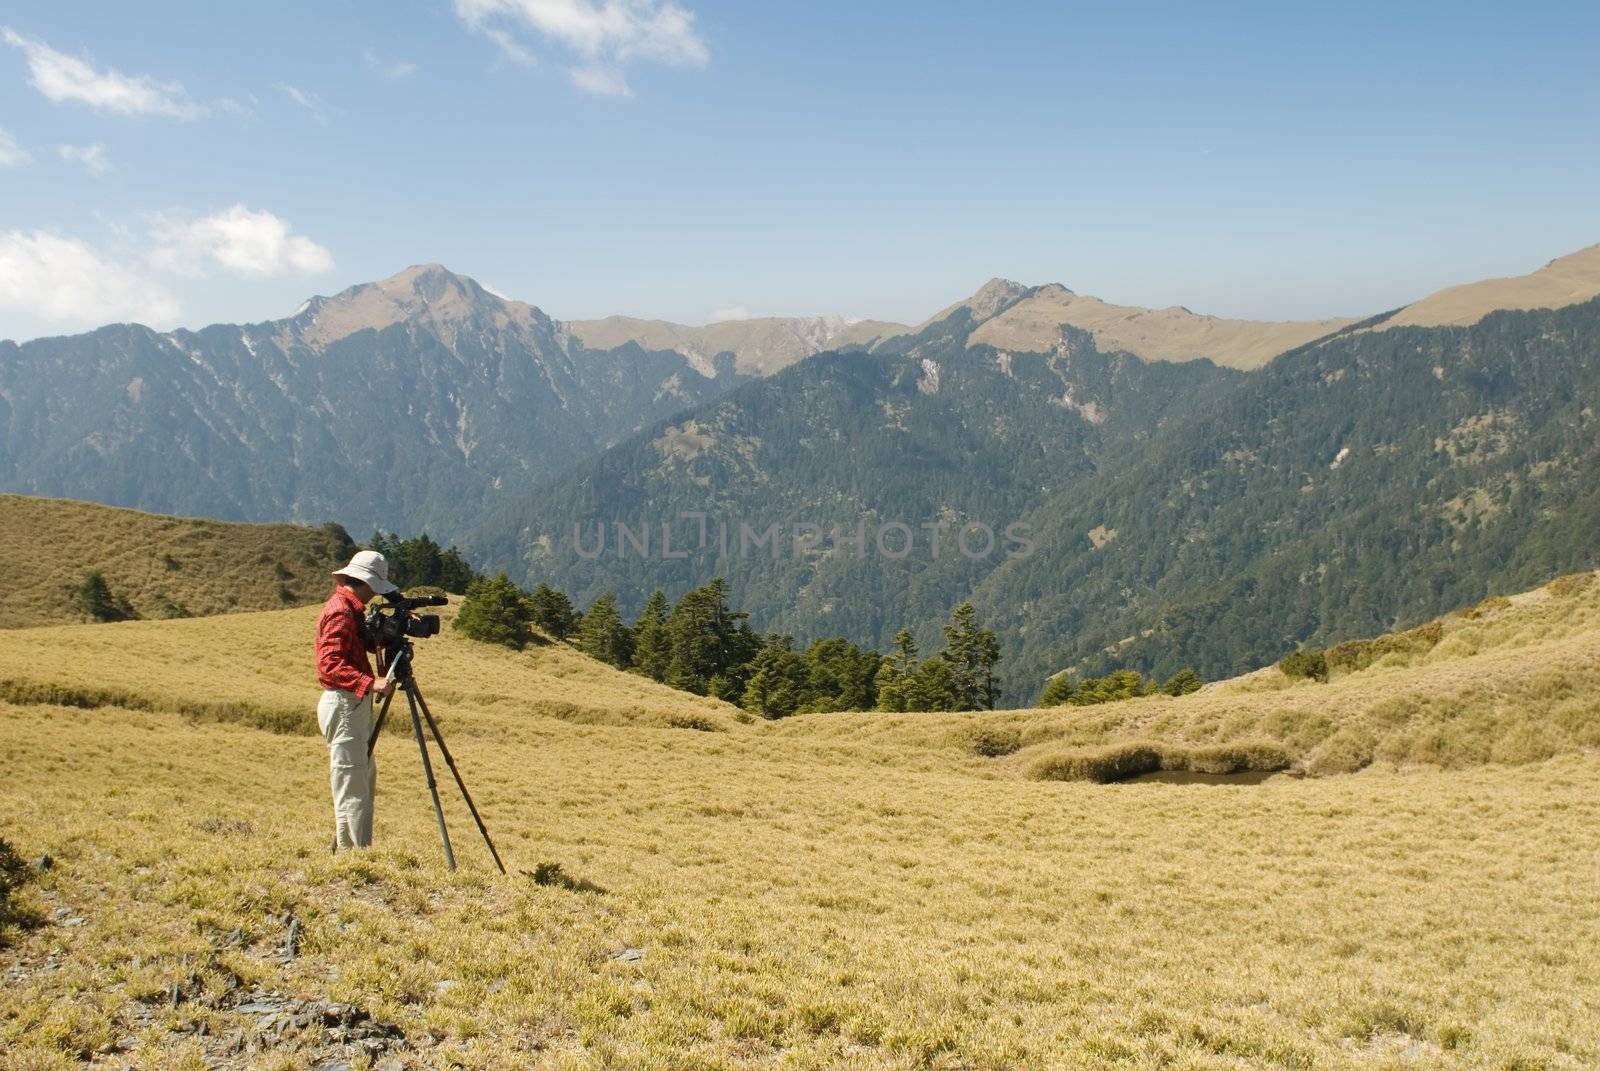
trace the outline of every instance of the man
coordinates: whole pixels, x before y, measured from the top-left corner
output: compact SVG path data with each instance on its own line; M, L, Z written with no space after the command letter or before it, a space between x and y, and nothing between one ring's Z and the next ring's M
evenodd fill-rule
M387 579L387 562L379 552L362 551L355 554L349 564L333 573L337 585L322 610L317 629L316 656L318 679L324 691L318 706L318 723L329 748L330 782L334 809L336 850L371 846L376 771L366 747L373 728L373 695L389 696L395 682L377 682L367 653L375 648L364 627L364 607L373 597L397 590Z

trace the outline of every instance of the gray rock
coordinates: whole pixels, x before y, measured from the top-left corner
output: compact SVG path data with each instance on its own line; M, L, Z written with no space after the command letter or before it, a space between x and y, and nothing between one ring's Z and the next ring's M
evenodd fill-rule
M47 854L43 854L32 861L31 865L35 871L42 873L53 868L54 864L53 858Z

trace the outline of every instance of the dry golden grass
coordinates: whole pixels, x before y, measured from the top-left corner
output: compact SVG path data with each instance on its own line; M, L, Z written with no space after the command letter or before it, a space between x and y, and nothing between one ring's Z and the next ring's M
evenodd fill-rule
M315 734L316 681L312 645L319 606L277 611L180 620L44 627L0 632L0 699L91 707L109 706L179 713L207 720L236 721L279 732ZM416 642L418 678L429 704L444 722L466 712L542 715L592 722L696 726L716 730L733 726L734 709L721 702L694 696L606 666L563 644L532 646L521 652L467 640L449 627L457 606L438 609L447 622L439 636Z
M728 734L583 724L505 713L461 713L452 746L513 874L496 876L458 801L446 796L463 870L444 873L414 750L403 739L385 740L376 851L328 856L325 758L319 741L150 713L0 706L3 834L29 855L49 851L58 865L23 891L24 906L49 921L0 953L0 1059L17 1068L64 1068L132 1033L138 1068L198 1067L202 1047L252 1018L165 998L194 969L210 994L224 971L290 994L356 1002L404 1028L420 1066L595 1068L1436 1068L1593 1067L1600 1058L1600 899L1594 896L1600 760L1572 755L1531 768L1383 773L1238 787L1105 786L981 778L959 769L887 765L864 751L742 727ZM537 886L520 873L548 860L606 890L592 894ZM270 960L287 911L304 921L302 955L288 967ZM312 1054L278 1049L232 1057L229 1067L310 1067Z
M330 570L341 564L339 541L320 529L288 524L238 524L202 519L170 517L77 501L0 494L0 561L4 562L8 594L2 628L83 620L74 603L76 589L90 570L101 570L114 593L128 597L142 617L164 617L170 612L162 600L180 604L195 616L239 610L265 610L321 599L327 591Z
M787 736L847 740L889 751L913 748L952 754L980 751L975 733L1009 737L1018 745L989 760L996 776L1055 776L1064 770L1097 768L1092 761L1106 745L1165 745L1188 751L1216 744L1281 744L1303 773L1345 773L1374 764L1423 764L1454 768L1491 762L1516 764L1600 748L1600 578L1589 572L1559 579L1536 591L1497 599L1396 636L1344 644L1328 684L1289 679L1274 667L1212 685L1184 697L1156 696L1113 704L972 714L851 716L821 715L789 720L776 730Z
M1263 672L1178 699L991 715L822 715L748 725L728 708L619 673L556 645L515 653L445 635L419 644L419 673L512 876L496 875L447 777L443 789L462 870L445 873L414 746L398 736L382 742L376 850L329 856L326 757L320 740L187 716L185 702L258 703L309 731L316 694L308 645L314 610L14 631L0 635L0 671L14 689L117 689L136 709L0 703L0 837L58 860L19 895L38 925L0 934L0 1067L196 1068L234 1028L245 1032L227 1067L315 1067L326 1049L251 1046L255 1019L204 1003L227 973L292 995L355 1002L406 1031L406 1066L672 1069L1397 1068L1586 1068L1600 1065L1599 757L1578 742L1592 724L1598 583L1575 578L1444 621L1436 647L1390 654L1327 685L1282 682ZM1255 787L1030 781L1027 767L1055 747L1145 739L1220 761L1218 743L1269 738L1321 749L1353 724L1387 748L1430 725L1447 734L1446 769L1376 761L1359 775L1270 780ZM1559 756L1517 766L1482 763L1518 728L1565 725ZM537 885L524 874L552 861L602 892ZM299 959L274 960L288 911L305 925ZM1384 698L1403 701L1406 719L1385 716Z

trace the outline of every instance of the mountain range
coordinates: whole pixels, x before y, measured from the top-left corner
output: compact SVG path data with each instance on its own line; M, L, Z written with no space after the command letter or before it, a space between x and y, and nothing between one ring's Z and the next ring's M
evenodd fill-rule
M1404 625L1497 590L1593 563L1596 364L1600 350L1600 245L1518 278L1467 284L1369 318L1265 323L1116 305L1054 285L1030 287L999 279L914 327L830 317L728 321L699 328L623 317L565 323L432 264L309 302L286 320L160 333L132 324L0 347L0 489L229 519L338 521L361 533L374 525L461 540L479 564L568 589L580 602L610 589L634 609L656 585L677 591L720 572L757 627L883 645L903 625L929 645L952 604L970 598L1002 635L1008 699L1027 699L1050 671L1125 666L1163 672L1190 663L1210 677L1249 669L1304 641ZM580 554L576 534L654 531L696 540L687 556ZM786 552L744 555L700 542L699 525L781 529ZM883 554L876 537L903 527L924 544L902 558ZM997 533L987 555L950 552L963 527ZM1010 524L1027 533L1028 554L1003 535ZM864 523L868 554L848 538Z

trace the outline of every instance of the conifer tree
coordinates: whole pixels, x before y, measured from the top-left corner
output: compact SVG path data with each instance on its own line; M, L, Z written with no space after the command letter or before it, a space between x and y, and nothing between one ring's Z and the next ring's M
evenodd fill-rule
M578 631L578 647L586 654L620 668L627 668L631 661L632 637L618 614L614 594L607 592L598 597L583 618Z
M807 702L808 668L804 657L793 651L793 637L770 635L750 664L750 677L743 691L742 704L747 711L768 718L780 718L798 712Z
M502 572L493 578L480 578L468 586L466 596L454 621L454 627L470 638L520 649L530 638L531 607L527 595Z
M877 694L876 710L892 712L904 712L913 708L909 705L911 700L910 689L916 672L918 647L909 629L903 627L896 632L893 654L883 657L874 681Z
M1045 708L1063 705L1071 699L1073 692L1073 684L1071 676L1067 672L1063 671L1050 677L1047 681L1036 703L1038 707Z
M656 589L649 597L633 630L634 645L632 663L632 670L657 681L665 681L672 660L672 645L668 622L669 604L663 591Z
M1200 689L1204 683L1192 668L1185 667L1174 674L1161 686L1161 693L1172 696L1179 696L1191 693Z
M952 611L950 622L943 627L946 644L940 658L949 665L954 692L952 700L956 705L950 708L959 710L992 709L999 694L998 680L994 670L1001 656L998 641L992 630L978 627L975 609L970 603L963 603Z
M529 597L529 605L532 623L558 640L566 639L572 632L576 624L573 606L568 596L542 582Z

